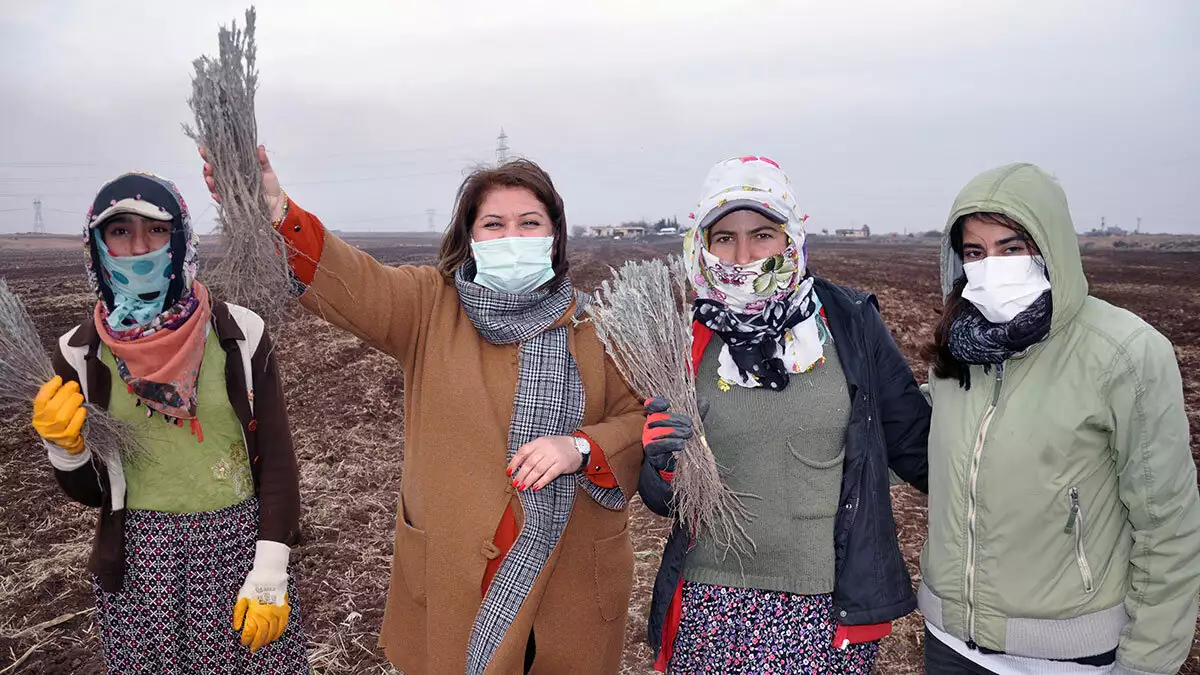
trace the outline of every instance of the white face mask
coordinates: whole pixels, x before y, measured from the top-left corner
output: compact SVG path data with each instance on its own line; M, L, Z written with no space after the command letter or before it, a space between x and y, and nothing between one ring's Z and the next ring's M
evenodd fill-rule
M976 306L987 320L993 323L1006 323L1033 304L1041 295L1051 287L1044 270L1045 266L1042 256L991 256L979 261L967 263L962 266L968 280L961 296Z
M555 237L524 237L516 236L477 242L473 241L471 247L476 266L475 283L496 291L517 294L527 293L538 288L554 277L551 253Z

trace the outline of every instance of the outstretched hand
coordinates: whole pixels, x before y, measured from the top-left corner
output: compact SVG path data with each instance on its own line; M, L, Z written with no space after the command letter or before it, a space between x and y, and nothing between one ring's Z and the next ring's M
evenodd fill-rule
M271 219L276 221L283 217L285 198L278 177L270 163L265 146L259 145L257 149L258 160L261 172L263 196L269 208ZM209 160L207 149L198 148L201 157L204 161L203 170L204 179L214 201L221 203L222 198L218 191L213 167Z

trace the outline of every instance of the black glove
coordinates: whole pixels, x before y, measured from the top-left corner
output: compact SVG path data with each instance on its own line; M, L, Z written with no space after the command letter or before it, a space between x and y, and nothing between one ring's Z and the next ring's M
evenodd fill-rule
M647 418L643 432L643 444L646 460L651 466L660 471L673 471L675 466L675 453L683 450L686 441L693 436L693 421L689 416L677 413L669 412L670 405L667 399L657 397L648 399L645 403ZM708 406L702 405L702 413Z

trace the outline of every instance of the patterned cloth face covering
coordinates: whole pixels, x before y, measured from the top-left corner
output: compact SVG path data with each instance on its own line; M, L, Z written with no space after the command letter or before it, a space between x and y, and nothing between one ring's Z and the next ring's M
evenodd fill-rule
M101 187L84 221L84 238L88 279L98 298L94 313L98 333L115 356L119 374L149 413L158 412L169 422L181 426L187 420L194 435L203 440L203 433L196 412L195 386L203 355L210 310L208 292L194 279L198 268L198 238L191 226L188 208L174 183L154 174L135 172L122 175ZM165 250L143 256L116 258L110 255L101 235L105 222L115 216L129 213L171 224L170 240ZM156 297L145 299L135 297L150 288L161 293Z
M807 372L823 362L823 347L831 337L820 316L820 308L807 267L805 224L807 216L801 215L785 172L773 161L765 157L745 156L725 160L712 167L705 182L702 199L691 217L695 224L683 244L689 279L697 295L693 310L694 319L716 332L725 344L720 352L719 386L766 387L779 391L785 389L791 374ZM740 209L751 209L777 222L790 241L782 252L775 256L744 265L721 260L708 250L707 230L723 216Z

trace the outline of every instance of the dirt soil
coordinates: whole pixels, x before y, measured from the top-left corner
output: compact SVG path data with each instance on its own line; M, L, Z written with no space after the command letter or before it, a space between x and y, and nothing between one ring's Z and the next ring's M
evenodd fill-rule
M395 673L376 646L390 569L396 503L403 457L402 373L392 360L311 316L300 314L272 329L277 342L301 471L303 545L293 554L312 664L316 673ZM90 585L84 571L96 514L67 500L58 490L28 419L28 408L0 411L0 672L29 652L15 673L103 673ZM1183 370L1193 452L1200 448L1200 274L1200 253L1108 249L1085 252L1085 264L1095 295L1142 315L1173 341ZM939 307L936 248L822 241L811 247L813 270L836 281L877 293L885 320L922 381L926 368L917 353L928 338ZM26 301L47 346L87 315L90 302L78 250L0 250L0 273ZM637 503L632 510L637 579L628 622L623 673L649 673L652 656L644 636L651 585L668 526ZM592 288L620 261L678 251L678 240L662 242L573 242L572 274L581 288ZM878 672L889 674L921 673L921 619L916 613L902 620L882 646ZM926 526L925 498L909 488L896 488L893 495L901 542L915 582L918 578L917 558ZM362 245L389 264L429 263L435 247L382 239ZM1200 647L1196 642L1183 672L1200 674ZM80 612L77 616L42 629L38 624Z

